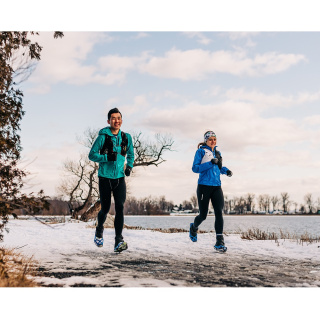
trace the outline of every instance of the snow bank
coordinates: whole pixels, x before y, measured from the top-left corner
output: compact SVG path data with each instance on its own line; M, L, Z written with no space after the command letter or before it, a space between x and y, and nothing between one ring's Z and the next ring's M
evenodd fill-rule
M91 223L78 222L73 223L46 225L42 224L35 220L10 220L7 226L11 231L4 235L4 245L9 248L20 248L21 252L27 255L31 256L40 261L55 262L61 260L62 257L71 256L85 251L101 254L113 251L114 239L114 229L105 229L104 235L105 243L103 248L98 248L93 245L94 230ZM202 258L214 253L213 247L215 239L213 234L199 234L197 243L192 243L189 239L187 233L166 233L156 232L149 230L132 230L124 229L123 234L125 239L129 245L128 252L133 252L142 254L145 256L149 255L158 256L173 256L176 258ZM226 246L228 247L228 255L260 255L268 257L278 256L296 259L310 259L310 261L320 261L320 243L300 244L296 241L292 240L280 240L276 242L272 240L256 240L250 241L241 239L239 235L230 235L225 237ZM90 263L90 257L87 262Z

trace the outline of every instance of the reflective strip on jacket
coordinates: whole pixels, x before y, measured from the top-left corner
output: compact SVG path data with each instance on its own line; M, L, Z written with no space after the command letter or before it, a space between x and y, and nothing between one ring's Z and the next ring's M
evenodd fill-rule
M228 168L223 166L220 170L217 164L212 164L209 158L215 158L215 150L217 146L214 149L214 151L206 145L201 147L196 151L192 167L192 171L199 174L198 184L212 186L221 186L220 174L227 174ZM221 156L221 154L218 150L217 152L219 152Z
M93 144L88 156L91 161L98 162L99 164L98 176L101 177L113 179L117 179L125 176L124 172L124 168L125 160L127 157L127 166L133 168L134 158L134 152L131 134L125 133L128 140L127 153L125 157L121 155L121 144L122 140L121 135L121 129L116 136L113 135L109 126L100 130L98 136ZM113 143L113 151L117 152L117 161L107 161L107 154L100 155L100 151L104 144L106 134L110 136Z

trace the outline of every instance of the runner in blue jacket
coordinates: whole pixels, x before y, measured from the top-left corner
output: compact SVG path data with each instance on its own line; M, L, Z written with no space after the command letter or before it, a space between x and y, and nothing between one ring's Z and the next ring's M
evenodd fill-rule
M195 243L197 240L197 231L200 224L206 219L209 206L209 201L211 200L214 209L215 219L216 243L214 248L219 251L224 252L228 249L225 246L223 234L223 215L224 199L221 185L220 174L224 174L230 177L232 176L232 172L226 167L222 167L222 158L221 153L217 150L216 141L217 143L216 134L212 131L207 131L204 135L204 142L199 144L193 162L192 171L199 174L197 193L199 208L199 215L195 217L194 222L190 224L189 238Z

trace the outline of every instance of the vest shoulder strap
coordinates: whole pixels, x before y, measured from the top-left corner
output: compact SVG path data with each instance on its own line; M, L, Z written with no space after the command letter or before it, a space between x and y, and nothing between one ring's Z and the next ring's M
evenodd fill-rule
M127 152L128 140L127 136L125 132L121 131L121 140L122 138L121 147L121 155L124 156L125 156Z
M104 134L105 138L104 144L103 145L100 151L100 154L107 154L112 152L113 150L113 143L110 136L108 134Z

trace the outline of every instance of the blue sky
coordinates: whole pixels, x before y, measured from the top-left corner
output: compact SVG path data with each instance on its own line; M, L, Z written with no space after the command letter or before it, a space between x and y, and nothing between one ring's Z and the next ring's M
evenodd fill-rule
M165 154L166 162L158 167L140 168L128 180L131 195L138 197L163 195L177 204L195 194L198 175L190 171L197 144L202 141L204 132L209 129L217 132L218 148L223 156L224 164L234 172L232 179L222 175L222 185L225 194L231 197L244 195L248 193L278 195L282 192L288 192L293 200L302 204L305 193L312 193L315 201L320 195L318 183L320 176L320 114L319 110L320 92L320 32L66 32L63 39L54 40L51 32L42 32L37 39L43 47L42 59L28 81L23 83L25 116L22 121L21 130L24 163L32 162L26 167L33 174L31 190L44 189L47 194L54 196L61 179L62 162L67 159L77 159L81 147L75 138L88 128L101 128L107 125L107 111L117 106L123 114L122 129L127 132L141 131L146 138L152 139L155 133L172 134L175 152Z

